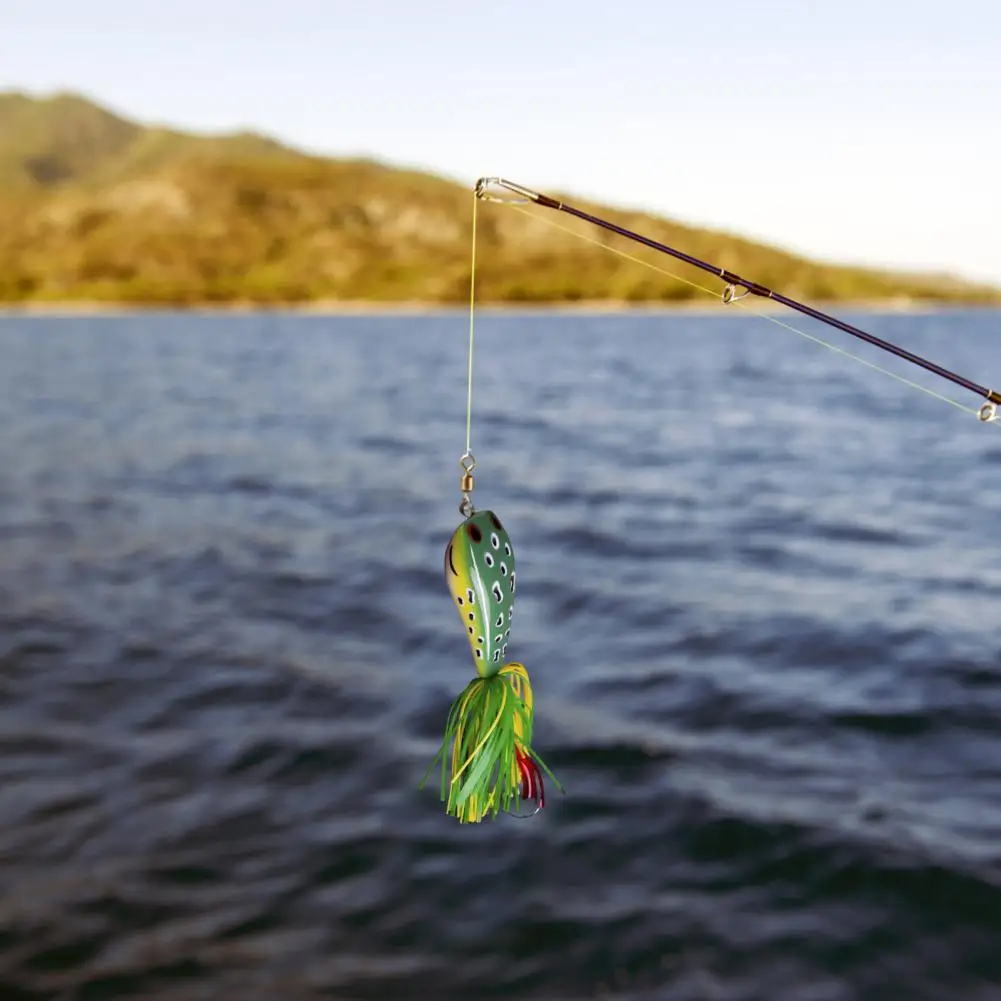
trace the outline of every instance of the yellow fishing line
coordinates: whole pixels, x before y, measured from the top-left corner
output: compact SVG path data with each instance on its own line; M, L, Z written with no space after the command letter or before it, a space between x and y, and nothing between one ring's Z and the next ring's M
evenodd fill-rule
M466 455L471 454L471 420L473 372L474 328L475 300L476 253L477 217L477 208L479 199L474 191L473 198L470 280L469 344L468 349L466 444Z

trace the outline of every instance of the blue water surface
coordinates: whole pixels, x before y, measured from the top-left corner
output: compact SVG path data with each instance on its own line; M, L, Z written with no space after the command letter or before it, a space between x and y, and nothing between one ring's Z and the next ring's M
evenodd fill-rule
M458 460L465 447L467 319L461 314L347 317L187 314L0 318L0 994L5 999L420 999L830 1001L996 1001L1001 993L1001 428L744 312L717 314L482 313L477 320L472 448L477 460L474 500L501 516L517 549L519 585L511 654L528 666L536 691L536 747L567 788L536 818L461 827L444 814L435 783L417 787L439 744L449 703L474 673L467 643L442 579L442 550L458 519ZM986 310L848 317L981 383L1001 385L1001 315ZM980 400L835 332L801 327L976 410Z

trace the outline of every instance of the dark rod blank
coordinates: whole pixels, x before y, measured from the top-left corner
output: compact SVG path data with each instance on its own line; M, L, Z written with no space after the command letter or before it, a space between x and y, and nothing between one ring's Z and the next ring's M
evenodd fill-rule
M746 289L748 293L774 301L849 334L935 374L965 389L994 404L1001 404L1001 393L981 385L916 354L823 312L717 266L553 198L500 178L481 178L476 185L477 197L491 199L486 187L492 184L499 186L514 194L544 207L560 211L668 255L720 278L732 286Z

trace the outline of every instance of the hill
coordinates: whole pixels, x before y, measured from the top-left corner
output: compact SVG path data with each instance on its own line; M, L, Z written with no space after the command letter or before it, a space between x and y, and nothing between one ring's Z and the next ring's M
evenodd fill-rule
M63 93L36 99L19 92L0 93L0 191L18 191L92 181L111 182L139 171L157 169L169 163L199 157L251 156L272 154L287 155L291 152L276 142L250 132L225 136L197 136L165 128L146 127L128 120L75 94Z
M96 301L139 304L302 303L316 300L462 302L468 297L470 189L435 176L365 160L331 159L308 155L251 132L204 137L135 123L71 93L41 98L0 93L0 302ZM546 224L544 209L527 216L508 207L485 205L481 210L479 296L486 302L545 302L583 300L662 302L704 298L701 293ZM973 303L1001 301L1001 291L975 287L953 278L895 274L823 264L733 236L575 200L579 206L796 296L814 300L877 300L903 297L920 301ZM558 222L704 284L706 277L631 244L559 217Z

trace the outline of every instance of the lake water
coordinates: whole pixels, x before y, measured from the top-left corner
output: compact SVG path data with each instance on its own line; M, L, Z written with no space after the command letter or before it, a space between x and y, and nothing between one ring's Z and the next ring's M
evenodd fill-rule
M763 321L732 314L484 314L478 319L473 437L477 504L499 513L517 549L519 589L510 653L531 671L536 693L536 747L566 786L537 817L462 827L444 814L435 785L417 786L439 743L449 703L474 674L468 644L442 578L442 550L458 519L458 461L465 443L466 318L461 313L421 316L160 315L0 320L0 996L7 999L291 1001L310 999L773 1001L997 1001L1001 981L1001 424L990 425ZM855 317L856 321L976 380L1001 386L1001 313L959 312Z

